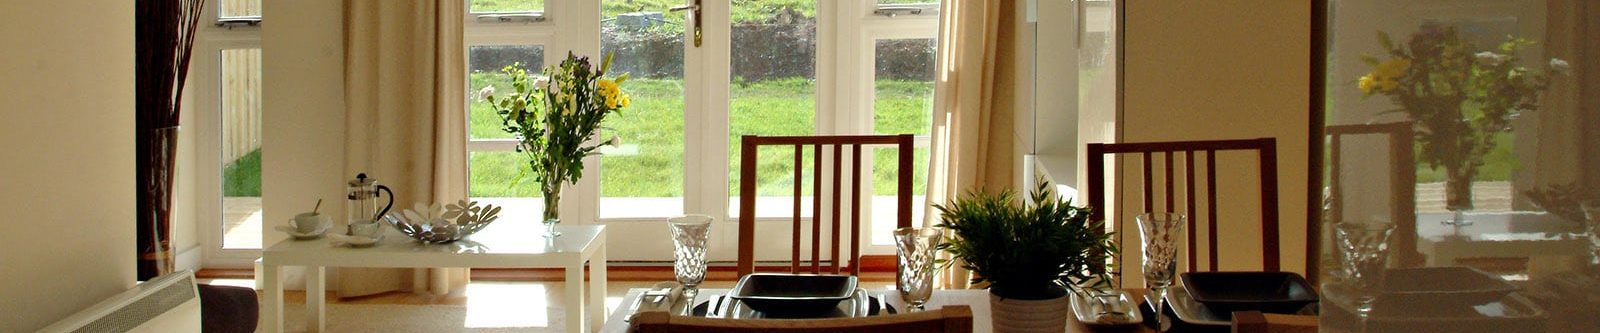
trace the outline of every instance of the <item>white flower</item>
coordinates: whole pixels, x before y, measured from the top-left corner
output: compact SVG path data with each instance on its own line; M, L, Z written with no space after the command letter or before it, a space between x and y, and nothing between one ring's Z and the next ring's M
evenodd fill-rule
M1565 74L1570 72L1571 68L1570 64L1566 61L1562 60L1558 58L1552 58L1549 63L1550 68L1552 72L1560 74Z
M1497 66L1503 63L1507 60L1507 56L1488 51L1484 51L1475 54L1475 56L1480 63L1491 66Z
M607 144L614 147L619 147L621 144L621 140L619 136L612 136L608 142Z
M480 100L485 100L489 98L494 95L495 91L494 86L486 86L477 92L477 98Z
M540 77L535 81L534 85L537 89L542 90L548 90L550 84L550 80L544 77Z

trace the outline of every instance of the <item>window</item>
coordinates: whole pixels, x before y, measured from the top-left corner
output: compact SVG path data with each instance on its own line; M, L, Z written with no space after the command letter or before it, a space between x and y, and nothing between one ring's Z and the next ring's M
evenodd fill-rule
M923 1L912 3L922 13L878 14L884 8L875 3L790 0L758 0L703 3L702 46L690 44L693 20L669 8L680 3L607 0L596 2L563 2L472 0L465 26L470 90L506 84L498 69L512 63L534 64L529 70L558 61L569 51L582 55L614 54L612 74L630 73L622 88L633 97L634 105L609 120L599 140L620 139L620 146L602 148L603 155L586 160L585 177L563 192L562 207L540 207L535 184L514 184L523 172L525 160L516 154L514 136L500 131L500 119L481 101L469 101L469 193L475 199L505 206L504 220L533 221L542 209L562 209L562 219L581 224L608 224L620 238L654 243L615 249L609 255L622 260L670 260L668 252L649 250L670 247L670 241L656 236L665 226L650 225L687 212L732 218L736 211L738 146L741 135L891 134L910 133L925 138L930 126L931 83L937 2ZM759 184L758 217L786 217L791 211L793 184L790 173L793 150L773 148L763 154ZM895 152L884 150L865 154L863 166L877 166L863 184L869 194L893 195ZM888 212L888 218L874 218L873 235L889 236L879 223L893 228L892 203L863 212ZM915 179L919 192L926 180L927 148L918 149ZM718 234L733 234L734 223L718 223ZM730 257L732 242L712 250ZM880 246L867 250L892 254L892 247ZM814 174L798 185L809 192ZM802 156L802 163L812 163L812 156Z
M198 242L204 248L202 263L207 266L235 267L248 266L250 261L259 256L263 238L261 169L263 159L270 158L262 155L262 99L261 0L213 0L207 3L211 23L198 26L191 60L189 86L186 96L194 104L188 107L184 129L193 136L194 168L195 221L200 224ZM179 250L189 245L180 243Z
M507 75L501 71L504 67L516 65L536 73L551 60L546 51L553 42L556 26L544 20L545 2L537 0L470 0L464 28L466 46L469 93L491 86L501 93L512 91ZM545 210L533 175L525 175L526 159L516 151L515 135L501 131L502 120L486 101L476 99L474 92L468 102L468 195L478 201L510 208L502 211L502 220L533 221Z

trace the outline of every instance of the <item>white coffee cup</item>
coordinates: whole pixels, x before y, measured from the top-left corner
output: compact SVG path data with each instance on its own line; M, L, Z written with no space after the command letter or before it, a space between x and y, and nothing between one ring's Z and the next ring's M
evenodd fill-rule
M323 229L332 224L332 219L328 216L316 213L302 213L296 215L293 219L289 220L290 225L294 227L297 232L303 234L308 234L316 232Z

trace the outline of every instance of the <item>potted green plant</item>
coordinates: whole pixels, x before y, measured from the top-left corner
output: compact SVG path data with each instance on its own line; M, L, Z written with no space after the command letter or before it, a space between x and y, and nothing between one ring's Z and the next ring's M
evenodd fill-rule
M1062 332L1070 313L1068 297L1070 289L1089 282L1105 285L1111 282L1108 270L1095 268L1117 253L1117 248L1103 222L1090 220L1090 208L1073 206L1056 195L1047 181L1031 192L1031 203L1020 202L1013 191L1008 189L996 195L973 190L946 205L934 205L942 214L941 227L950 230L953 236L943 248L955 258L957 264L975 273L972 282L976 285L986 285L990 292L994 331L999 332Z

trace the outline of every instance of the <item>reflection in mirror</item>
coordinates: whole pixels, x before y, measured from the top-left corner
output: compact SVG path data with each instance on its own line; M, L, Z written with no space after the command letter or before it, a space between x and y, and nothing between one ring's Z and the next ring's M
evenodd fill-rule
M1600 332L1600 237L1595 234L1600 181L1600 103L1600 2L1581 0L1454 0L1414 1L1328 0L1324 130L1324 204L1321 325L1324 331L1377 332ZM1358 246L1334 225L1393 225L1385 246ZM1365 250L1376 250L1384 264L1381 275L1360 264Z

